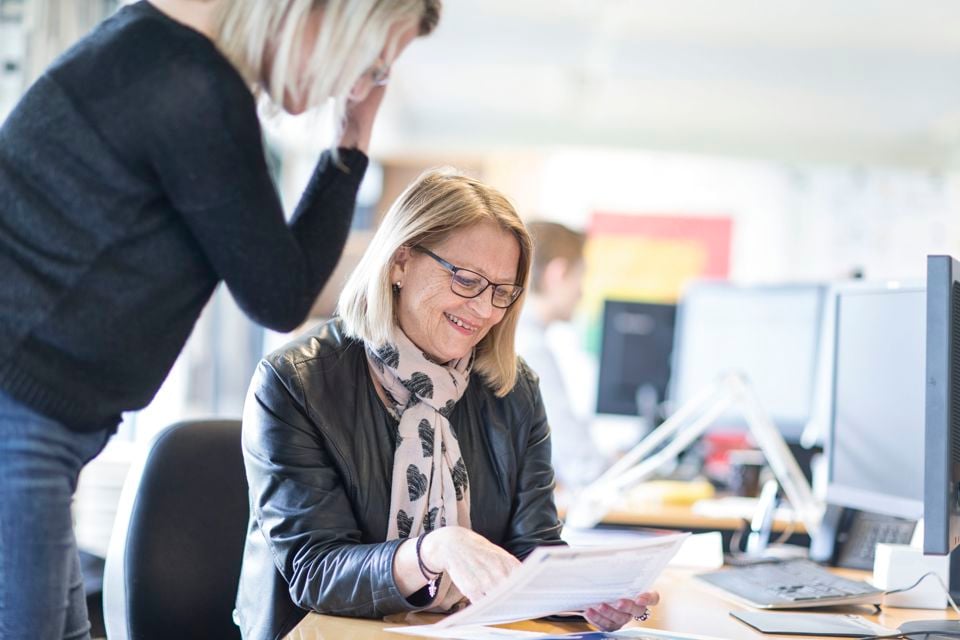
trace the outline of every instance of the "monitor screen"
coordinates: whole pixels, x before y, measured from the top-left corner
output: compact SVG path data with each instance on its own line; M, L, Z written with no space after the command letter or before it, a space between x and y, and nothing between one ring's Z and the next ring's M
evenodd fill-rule
M960 544L960 440L960 263L949 256L928 256L927 272L926 369L925 457L924 514L924 552L930 554L947 554Z
M664 399L670 374L670 364L673 345L675 313L675 305L606 300L604 304L602 341L598 380L597 412L624 415L645 415L655 410Z
M852 285L837 290L832 406L828 447L828 477L827 500L832 504L909 519L920 519L923 507L925 315L925 290L920 286L891 288L885 285Z
M739 372L746 377L766 411L788 441L798 442L809 417L814 389L824 290L822 285L738 286L726 283L698 283L685 292L678 311L673 373L670 396L675 411L726 372ZM739 413L731 412L716 422L717 426L745 429L747 424Z

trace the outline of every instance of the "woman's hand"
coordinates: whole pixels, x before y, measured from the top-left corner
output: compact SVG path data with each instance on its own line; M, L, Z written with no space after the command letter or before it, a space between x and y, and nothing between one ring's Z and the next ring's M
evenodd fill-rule
M589 622L603 631L614 631L620 628L633 618L643 616L647 611L647 607L656 605L659 601L659 594L655 592L645 592L632 599L623 599L589 608L583 614Z
M365 98L359 101L348 101L344 127L338 146L346 148L355 148L367 154L374 122L385 93L386 86L375 86L369 92Z
M435 530L424 538L422 546L422 558L428 569L445 572L462 594L473 603L500 584L520 563L514 556L471 530L457 526L448 526Z

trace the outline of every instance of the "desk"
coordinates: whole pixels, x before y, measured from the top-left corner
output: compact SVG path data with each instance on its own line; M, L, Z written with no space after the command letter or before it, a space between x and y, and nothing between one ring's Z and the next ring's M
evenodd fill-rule
M702 515L694 512L691 506L651 503L646 503L628 508L619 508L608 511L601 524L621 526L663 528L689 530L706 530L737 531L743 526L744 520L736 517L714 517ZM779 533L791 528L794 533L801 534L807 532L802 522L793 522L778 519L773 522L773 531Z
M694 571L669 568L658 581L656 587L662 597L661 604L651 610L652 616L643 626L681 633L695 634L733 640L754 640L798 637L761 634L728 615L731 610L750 610L724 599L708 586L693 578ZM414 637L387 633L383 628L394 625L379 621L362 620L309 614L285 640L401 640ZM858 613L881 625L894 628L907 621L929 619L956 619L955 615L947 610L886 609L875 615L873 607L835 607L821 610L836 613ZM529 621L506 626L511 628L545 632L566 633L588 629L585 624L561 624L542 621ZM413 623L424 624L437 620L438 616L418 614ZM842 574L857 578L866 577L866 572L843 570Z

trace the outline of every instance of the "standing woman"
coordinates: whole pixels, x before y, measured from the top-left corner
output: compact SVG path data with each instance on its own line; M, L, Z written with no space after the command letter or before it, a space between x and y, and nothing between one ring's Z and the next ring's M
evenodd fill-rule
M433 30L439 16L439 0L142 0L120 10L55 62L24 96L0 131L0 638L87 638L89 627L69 506L81 467L100 451L126 411L145 407L160 386L218 281L225 281L239 305L254 321L283 332L298 326L334 268L348 233L357 190L366 167L370 133L390 67L410 41ZM334 98L342 126L335 150L324 153L289 225L266 167L255 96L265 94L276 107L295 114Z

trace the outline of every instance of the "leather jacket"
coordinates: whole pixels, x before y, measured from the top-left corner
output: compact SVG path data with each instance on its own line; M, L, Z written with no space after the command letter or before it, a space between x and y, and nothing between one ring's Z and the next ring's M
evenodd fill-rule
M339 321L331 320L265 358L255 372L243 416L243 453L250 493L250 515L236 610L245 639L281 639L309 612L372 618L423 608L400 594L392 574L393 557L402 540L386 540L397 423L386 410L371 381L363 344L343 335ZM560 544L561 526L553 499L554 475L550 462L550 435L536 376L521 360L515 388L501 399L475 373L450 417L470 478L472 529L522 560L538 545Z

